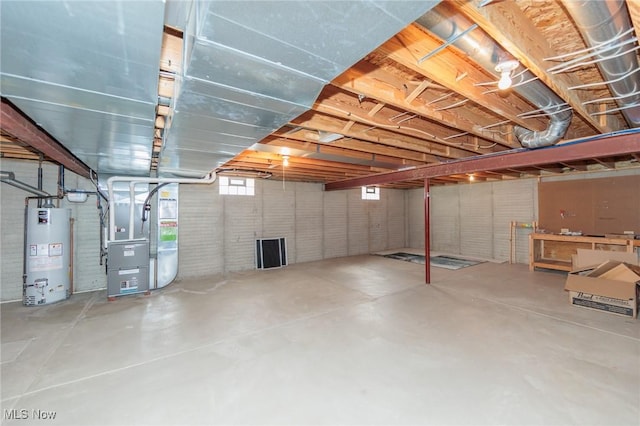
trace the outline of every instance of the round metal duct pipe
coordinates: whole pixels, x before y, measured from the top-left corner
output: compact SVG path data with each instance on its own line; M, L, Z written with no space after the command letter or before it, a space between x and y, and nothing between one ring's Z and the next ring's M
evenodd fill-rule
M575 22L584 39L587 46L622 44L635 36L630 33L612 42L612 39L624 33L631 28L631 24L628 11L624 0L590 1L563 0L563 4ZM629 74L638 68L637 52L625 45L601 52L596 58L610 58L597 64L606 81L610 81L609 86L614 96L621 98L616 102L620 108L626 108L621 111L630 126L640 128L640 73ZM626 78L620 78L628 74Z
M439 7L418 18L417 23L444 40L455 39L452 44L464 52L482 67L494 75L497 63L513 58L480 28L462 34L474 24L463 16L446 8ZM529 70L514 78L513 90L550 116L549 126L544 131L534 131L515 125L515 135L523 146L529 148L536 148L555 144L563 137L571 122L572 114L571 110L561 111L564 101L539 80L534 80L520 86L519 83L536 78Z

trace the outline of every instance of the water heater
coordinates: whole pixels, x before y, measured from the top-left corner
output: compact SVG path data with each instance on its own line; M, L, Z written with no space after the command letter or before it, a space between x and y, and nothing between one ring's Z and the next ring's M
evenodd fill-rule
M43 305L66 299L70 294L70 261L71 257L70 234L70 209L54 208L26 208L25 275L23 285L23 304L29 306Z

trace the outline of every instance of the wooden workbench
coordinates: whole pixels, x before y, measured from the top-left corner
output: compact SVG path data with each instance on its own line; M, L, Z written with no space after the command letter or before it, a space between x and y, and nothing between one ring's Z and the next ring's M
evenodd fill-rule
M571 271L572 261L572 255L577 253L578 248L598 250L604 250L634 252L635 248L640 247L640 240L625 239L585 236L574 236L550 234L531 233L529 237L529 268L532 272L536 267L565 271Z

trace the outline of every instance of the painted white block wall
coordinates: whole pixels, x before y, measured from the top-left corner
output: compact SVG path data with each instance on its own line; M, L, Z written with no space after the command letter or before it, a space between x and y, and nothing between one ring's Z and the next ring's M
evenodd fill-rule
M255 240L263 236L262 219L262 199L263 195L262 186L256 182L256 196L223 196L224 220L223 224L224 234L224 270L212 270L208 273L215 273L246 270L255 267ZM191 236L183 235L184 239L179 243L186 242L190 238L198 238L197 234ZM192 276L189 271L182 270L178 277ZM181 203L189 203L189 199L181 197Z
M331 258L348 256L348 207L347 200L350 191L334 191L324 193L323 200L323 204L324 244L324 248L323 252L324 258Z
M368 212L368 219L367 217L369 235L368 239L369 245L367 252L372 253L378 252L386 249L388 240L387 230L388 226L387 221L387 217L389 202L389 191L383 191L380 195L380 200L369 200L366 204Z
M323 258L324 225L324 219L322 216L324 203L322 193L322 185L316 184L295 183L295 258L292 258L291 253L289 255L293 262L298 263L317 260Z
M386 203L387 207L386 212L386 228L386 239L387 237L386 246L389 248L401 248L407 246L407 241L405 236L407 228L406 223L406 205L405 200L407 196L406 191L383 191L383 193L386 197Z
M430 217L431 251L505 261L509 261L510 251L510 221L527 222L534 221L537 216L537 179L521 179L510 181L502 181L452 185L431 187ZM424 232L424 215L423 190L413 190L409 192L412 209L408 219L409 227L413 236ZM520 229L516 239L516 262L521 263L528 263L528 230ZM411 248L424 248L424 238L420 241L416 238L410 240Z
M412 190L408 190L408 199L407 203L408 207L407 217L408 225L408 238L407 242L409 247L414 248L424 248L424 239L425 235L424 224L424 189L416 189Z
M497 182L492 183L493 219L493 250L494 258L503 261L508 261L510 257L510 234L511 222L530 223L536 220L537 214L537 179L522 179L521 180ZM522 228L514 228L515 248L514 258L516 263L529 263L529 245L528 236L532 229Z
M179 230L178 275L196 276L207 275L211 270L222 271L225 263L224 254L224 215L223 196L219 195L217 184L205 185L197 185L180 185L179 194Z
M357 255L367 253L369 249L369 243L368 239L369 233L368 206L371 200L362 200L361 195L361 191L349 190L347 195L348 215L348 227L347 231L348 239L348 255Z
M62 204L72 209L71 215L74 220L74 292L88 291L107 287L107 278L104 272L106 265L100 265L100 235L101 231L99 213L96 203L97 195L89 196L86 203L69 203L65 198ZM65 188L70 189L78 189L88 191L96 191L95 186L90 181L66 170L65 175ZM102 205L106 213L107 203L103 200Z
M492 184L481 184L477 185L459 185L460 225L460 233L461 237L460 246L460 254L472 257L478 257L493 258L493 229ZM437 203L437 198L434 198L434 203Z
M211 186L208 195L201 193L206 189L193 187L186 191L181 185L180 202L180 265L178 277L181 278L255 269L255 239L282 237L287 238L288 260L290 264L372 252L405 247L406 214L405 209L406 191L382 189L381 201L362 201L360 189L344 191L324 192L321 184L287 182L284 188L281 181L255 180L256 196L219 195L217 182ZM211 240L211 246L203 243L204 236L217 237L209 231L202 228L201 210L214 217L212 224L221 229L222 241ZM216 262L221 252L224 259L223 265ZM202 206L203 201L214 204L219 207Z
M178 278L212 275L255 268L255 238L287 237L289 264L350 255L362 254L407 246L407 191L382 189L380 201L362 200L360 190L325 192L320 184L287 182L284 191L281 182L257 180L255 197L220 195L218 185L181 185L179 200L179 255ZM0 221L2 228L0 243L0 301L20 300L22 296L23 231L24 199L28 193L3 183L0 187ZM96 197L92 195L86 203L76 204L63 200L61 205L72 209L74 223L74 291L89 291L106 288L105 266L100 264L100 230ZM16 172L16 178L33 186L37 186L37 162L3 159L3 170ZM94 191L93 183L68 171L64 174L66 187ZM45 191L56 193L58 167L44 163Z
M437 250L448 253L461 253L461 235L460 224L461 220L460 207L460 193L458 185L449 185L451 186L432 187L430 204L431 214L431 224L430 229L432 245L432 249L436 250L433 243L436 242ZM424 221L424 207L423 210L423 216L420 220ZM424 229L423 224L420 229Z
M295 263L297 250L296 249L296 185L292 183L283 187L282 182L272 181L262 181L260 187L262 189L260 198L262 201L262 230L256 234L256 238L278 238L282 237L286 238L288 263ZM255 259L251 266L255 266Z

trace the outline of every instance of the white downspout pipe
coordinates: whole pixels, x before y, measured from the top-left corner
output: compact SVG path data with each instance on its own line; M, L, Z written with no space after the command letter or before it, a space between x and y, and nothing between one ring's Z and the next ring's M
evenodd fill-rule
M111 177L107 180L107 184L109 200L109 237L108 241L115 241L115 213L113 187L113 182L129 182L130 194L131 199L129 221L129 239L133 239L135 190L135 185L139 183L148 183L152 184L165 183L205 184L214 183L218 175L213 171L203 178L155 178L135 177L115 176Z

